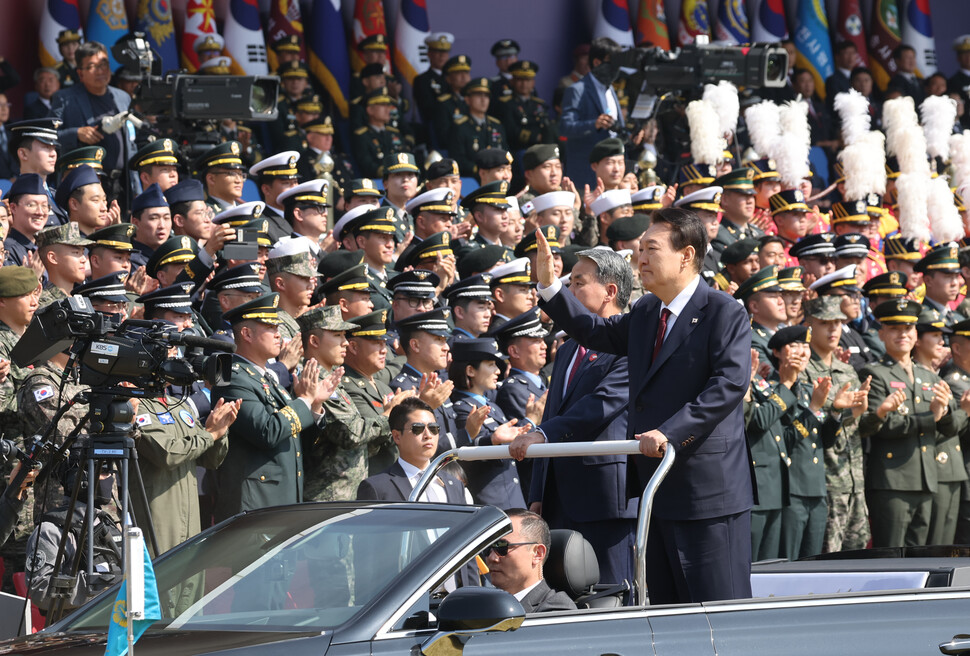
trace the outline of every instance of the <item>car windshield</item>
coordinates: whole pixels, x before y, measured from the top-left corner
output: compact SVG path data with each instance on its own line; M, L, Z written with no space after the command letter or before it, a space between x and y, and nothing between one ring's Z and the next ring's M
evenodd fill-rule
M163 618L151 627L155 630L209 630L314 631L337 627L351 618L404 569L447 532L468 519L468 513L438 509L434 512L310 504L245 515L206 535L195 538L154 565ZM113 589L57 629L67 631L103 631L108 627L117 591Z

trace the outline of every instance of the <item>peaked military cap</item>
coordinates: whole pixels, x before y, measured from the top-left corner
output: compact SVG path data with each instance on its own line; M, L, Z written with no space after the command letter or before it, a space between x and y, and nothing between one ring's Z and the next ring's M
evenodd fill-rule
M395 229L394 220L396 216L394 209L388 206L380 207L370 208L351 222L346 228L356 236L365 232L376 232L390 234L395 234Z
M382 170L385 177L391 173L408 172L421 173L420 169L417 165L414 155L410 153L397 153L385 155L382 161Z
M934 247L920 260L914 266L914 270L921 273L941 271L948 272L960 272L960 267L958 253L959 249L956 243L952 242L945 242Z
M907 287L908 277L905 273L898 271L887 272L874 277L867 281L863 286L863 293L868 297L875 296L902 297L906 295L909 291Z
M347 199L357 196L380 198L382 194L381 190L377 188L372 179L365 178L352 179L345 192Z
M79 285L75 286L72 292L72 296L83 296L93 301L120 302L127 302L128 298L124 284L129 274L126 270L120 270Z
M709 185L684 196L676 200L673 205L675 207L684 207L689 209L710 211L717 213L720 209L720 204L722 193L722 188L714 185Z
M237 226L239 230L257 231L257 242L258 246L263 247L270 248L273 244L269 237L268 226L268 220L261 218L247 220Z
M835 258L856 257L866 257L869 251L870 245L868 238L861 234L857 233L848 233L837 236L833 241L835 249Z
M962 337L966 338L970 338L970 319L968 319L954 324L950 327L953 331L953 335Z
M832 204L832 208L831 223L833 226L841 223L868 223L871 219L868 212L868 207L865 200L838 202Z
M205 52L222 52L225 46L225 42L222 36L217 33L210 33L196 38L192 48L198 53Z
M280 193L277 201L287 207L298 203L320 207L327 207L329 198L330 188L329 182L324 179L318 179L305 182L294 186Z
M306 65L297 60L292 60L280 64L276 72L277 75L284 79L291 78L307 78L309 74Z
M356 337L375 340L384 340L386 333L386 324L388 311L383 309L350 319L350 323L354 324L354 328L348 330L347 337Z
M363 262L363 251L355 251L339 250L332 253L324 254L318 265L318 270L326 281L331 279L353 267L357 266ZM362 271L366 271L366 265Z
M298 179L297 163L300 158L300 153L296 151L284 151L264 159L250 167L249 172L250 176L257 176L264 177L268 179Z
M359 73L361 79L373 76L384 76L385 74L384 65L376 62L375 63L367 64L362 67Z
M613 221L607 229L606 235L609 242L628 241L640 238L650 225L650 217L643 214L636 213L628 217L621 217Z
M780 175L777 170L775 160L768 158L761 159L748 162L746 166L754 171L753 181L756 183L765 180L773 179L775 180L780 179Z
M453 43L454 43L454 35L446 32L435 32L425 37L424 42L427 46L429 50L450 51Z
M104 175L103 166L103 159L106 153L105 149L100 146L84 146L70 151L58 157L55 169L63 176L66 171L76 168L81 165L88 165L100 175Z
M216 292L232 290L247 293L261 293L264 289L261 284L260 273L260 265L254 261L220 269L207 285L208 289Z
M389 105L394 103L394 99L390 95L387 87L378 87L366 93L364 97L364 102L366 106L383 105Z
M510 165L514 162L511 153L503 149L495 148L486 148L475 153L475 164L479 170L488 170Z
M132 169L139 169L143 167L154 165L177 165L179 160L176 154L176 143L171 139L157 139L148 143L136 152L129 161L129 167Z
M946 327L942 316L938 311L926 305L922 305L917 321L917 331L921 334L929 332L940 332L946 334L950 334L953 332L950 328Z
M479 93L490 94L490 83L487 77L472 78L462 89L460 93L464 96L470 95L474 93Z
M363 204L355 207L345 213L334 225L332 234L338 241L342 241L345 237L351 233L351 224L357 219L366 213L379 208L379 205L369 204Z
M753 185L754 177L754 172L751 168L745 167L738 167L714 180L715 185L722 187L723 191L731 191L747 195L753 195L756 193Z
M192 237L185 235L177 235L169 238L156 249L146 264L146 273L154 279L159 269L169 264L184 263L195 259L199 252L199 245Z
M307 278L316 278L320 276L315 267L315 261L308 251L281 255L275 257L269 258L266 262L267 275L273 275L279 273L286 273Z
M539 68L538 64L532 61L523 59L515 62L510 65L508 71L512 76L513 78L530 79L535 78Z
M800 212L805 213L811 210L806 204L804 195L800 189L785 190L773 195L769 199L770 210L772 216L785 212Z
M94 243L90 240L83 237L80 232L79 225L75 222L69 222L69 223L45 228L36 233L35 238L35 242L38 249L49 245L60 244L74 246L88 246Z
M911 261L916 261L922 259L921 245L920 241L914 238L905 238L897 234L885 238L883 242L883 250L884 256L887 260L892 259Z
M440 282L440 278L433 272L421 269L415 269L397 275L387 283L387 288L391 290L394 295L400 294L408 298L433 299L436 294L436 289Z
M534 285L535 284L531 279L531 265L529 259L522 257L500 265L493 268L489 273L493 276L490 284L493 288L499 285L504 284Z
M387 46L385 34L379 33L377 34L371 35L361 40L358 45L359 50L387 51Z
M745 238L732 243L725 248L721 257L721 263L726 265L740 263L752 255L757 254L760 248L760 240L752 238Z
M797 241L789 250L790 255L799 259L807 257L833 257L835 253L835 248L833 242L835 235L832 233L822 233L805 236Z
M550 333L542 327L539 308L533 308L494 327L483 333L481 337L493 338L498 340L504 351L512 340L519 337L544 338Z
M311 94L303 96L294 103L294 111L311 114L320 114L323 110L323 103L319 95L315 94ZM300 124L302 128L306 129L306 125L312 121L309 121L304 124Z
M195 201L205 201L205 195L204 187L200 181L193 179L187 179L180 182L166 190L164 194L166 200L170 206L180 203Z
M416 331L424 331L436 336L447 337L452 333L448 321L452 311L448 308L436 308L430 311L416 314L396 322L395 326L402 335L412 333Z
M370 293L371 287L367 274L367 265L364 263L360 263L330 278L320 286L321 291L325 296L343 291L354 291Z
M467 72L471 70L471 59L466 55L456 55L447 60L442 70L445 75L455 72Z
M856 265L852 264L825 275L820 278L810 285L810 289L817 292L820 296L835 291L841 291L858 292L860 291L856 277Z
M460 277L465 278L491 269L501 262L510 262L512 258L512 250L504 246L498 245L487 245L482 248L468 248L459 252L457 268Z
M841 311L841 299L836 296L819 296L807 301L804 306L806 316L810 316L825 321L836 320L845 321L849 318Z
M739 286L738 290L734 294L734 298L745 301L753 294L759 292L773 292L782 291L777 277L779 269L777 266L768 266L755 273Z
M281 321L278 316L279 294L275 293L266 294L223 313L223 319L233 325L246 320L252 320L271 325L279 325Z
M341 310L338 305L327 306L314 308L308 310L295 319L300 327L301 332L306 333L315 329L320 329L332 331L348 331L357 329L358 325L343 320Z
M529 230L523 237L516 246L514 250L514 255L518 258L524 257L529 253L537 250L537 237L536 230ZM536 229L542 232L549 244L553 253L561 253L560 232L558 227L554 225L547 225Z
M61 120L54 117L23 120L6 124L5 127L9 134L11 150L17 147L26 139L34 139L51 146L58 146L57 130L64 124Z
M659 210L663 207L662 202L666 191L666 187L662 185L652 185L631 194L631 200L634 210L638 212Z
M62 45L73 42L80 42L82 38L80 33L78 30L66 29L58 32L58 35L56 41L58 45Z
M445 187L440 187L425 192L411 199L406 205L405 209L413 215L423 212L432 212L451 215L453 216L458 213L452 207L452 203L454 199L454 191Z
M778 276L779 285L783 291L805 291L806 289L802 281L802 277L804 274L804 267L798 266L779 269Z
M409 266L417 266L428 260L434 261L440 255L444 256L453 255L451 236L450 232L444 231L431 235L427 238L416 243L412 243L401 255L395 264L395 270L402 271Z
M444 290L443 295L447 298L450 305L455 305L457 301L466 299L491 300L492 297L490 283L493 276L489 271L472 276L467 277L457 281Z
M220 212L212 219L213 223L218 225L227 224L232 227L241 227L252 220L260 218L265 208L265 203L258 201L252 201L234 206Z
M624 155L625 151L623 141L618 138L613 137L602 140L594 145L590 153L589 160L590 164L594 164L608 157L620 155Z
M493 44L490 50L490 54L495 58L518 54L520 51L520 46L515 40L509 39L502 39Z
M288 34L281 37L272 42L271 47L275 52L289 52L298 53L301 51L300 44L300 40L298 34Z
M480 204L484 204L502 209L508 209L510 206L507 200L509 185L507 181L503 180L497 180L481 186L463 198L461 205L467 209L471 209Z
M99 229L88 235L88 239L93 242L89 248L98 247L104 247L120 251L133 251L134 247L131 240L136 228L131 223L121 223L107 226Z
M916 301L908 299L901 299L883 302L873 310L873 314L879 323L885 325L913 325L917 323L920 313L922 309L922 305Z
M695 184L708 185L714 183L717 172L716 168L713 164L696 163L692 164L684 164L678 172L676 183L682 188L686 185L691 185Z
M180 283L152 291L137 298L136 302L144 304L146 311L157 310L167 310L184 314L191 314L192 310L190 293L193 283ZM228 317L228 313L224 316Z
M451 346L451 352L452 361L466 363L492 360L503 364L506 358L499 348L498 342L493 338L474 338L476 339L456 340Z
M241 170L245 169L241 157L241 145L236 141L230 141L214 146L201 155L196 162L196 168L202 173L211 168L224 168Z
M306 133L315 133L327 135L334 135L334 127L330 116L322 116L318 118L304 123L301 127Z
M559 147L554 144L537 144L527 148L522 157L522 162L523 170L529 171L550 160L557 159L561 159Z
M70 195L74 193L80 187L93 184L101 185L101 179L93 168L87 165L81 165L68 172L61 181L56 191L54 200L57 205L66 211L68 210L68 202ZM13 195L13 189L9 195Z

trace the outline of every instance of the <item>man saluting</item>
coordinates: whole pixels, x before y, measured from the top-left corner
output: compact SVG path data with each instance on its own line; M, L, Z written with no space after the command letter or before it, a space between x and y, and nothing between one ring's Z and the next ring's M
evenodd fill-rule
M640 442L641 455L632 459L629 480L639 484L630 494L640 494L667 447L676 450L676 460L655 498L647 547L647 581L651 604L681 603L750 597L750 511L753 504L752 478L744 428L742 400L750 379L750 328L744 309L729 296L698 283L707 241L705 227L692 211L674 207L656 212L640 243L639 271L643 287L651 293L636 303L630 313L602 319L588 311L554 276L551 250L539 233L537 266L538 288L544 311L573 338L588 348L629 357L629 434ZM531 433L518 437L511 447L513 457L522 458L529 444L544 441L540 434Z

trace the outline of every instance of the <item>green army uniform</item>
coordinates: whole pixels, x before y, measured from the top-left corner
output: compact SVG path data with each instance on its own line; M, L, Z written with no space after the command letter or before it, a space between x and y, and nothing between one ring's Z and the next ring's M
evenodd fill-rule
M929 531L928 544L939 545L954 544L961 500L961 491L964 484L968 479L961 443L961 434L965 432L970 422L966 412L958 405L952 412L955 431L951 434L943 435L936 445L935 460L937 467L937 490L933 498L933 506ZM941 378L950 385L952 375L942 374ZM955 400L961 398L951 384ZM924 366L917 365L928 371Z
M211 400L214 406L220 398L230 402L242 398L242 406L229 432L232 447L218 471L219 494L214 512L217 522L244 510L301 502L303 498L303 463L301 438L312 439L318 431L317 420L305 400L292 398L279 384L270 371L260 371L257 366L238 355L234 355L231 381L212 390ZM249 319L278 326L277 310L278 294L273 293L259 297L227 312L224 318L232 324Z
M763 231L751 223L744 226L739 226L735 224L726 217L722 217L717 235L711 242L711 246L719 255L724 252L726 247L739 240L749 238L758 239L764 235ZM753 182L754 176L754 171L746 166L727 173L716 179L713 184L722 188L723 192L731 191L748 195L755 195Z
M382 173L380 164L385 155L404 152L406 150L405 143L399 131L395 128L386 125L383 129L378 129L370 125L366 125L354 131L351 141L354 154L360 171L365 177L380 178Z
M746 402L747 428L746 432L755 475L758 502L751 511L752 561L778 558L781 553L781 511L790 501L789 470L791 461L783 435L784 429L782 419L796 408L796 398L790 389L776 382L770 383L759 376L751 382L751 400Z
M763 362L770 364L770 352L768 348L768 342L774 333L766 327L756 322L751 322L751 347L758 353L759 359L759 368Z
M395 209L388 204L368 211L352 221L348 228L355 238L372 232L395 235L395 241L401 228L398 222L399 216ZM385 268L381 270L376 270L369 264L365 264L365 270L366 282L370 284L369 290L375 310L389 310L391 306L392 294L387 288L387 277L390 272ZM334 278L323 286L328 289L333 286ZM362 287L343 287L347 289L365 289ZM341 279L341 286L347 282ZM360 284L355 280L353 284Z
M476 171L475 156L479 151L487 148L508 149L505 129L500 121L490 115L486 115L484 120L480 122L474 118L464 115L456 115L447 141L449 153L458 163L462 175L468 177L474 176Z
M944 242L932 248L923 258L916 262L913 268L915 272L924 274L937 273L960 273L959 250L958 246L952 242ZM940 314L947 328L969 319L958 310L950 310L947 304L939 302L926 296L922 300L922 305L936 311Z
M281 321L279 328L280 335L283 341L286 342L292 340L299 332L299 326L295 318L285 311L283 310L279 310L279 317Z
M745 303L749 297L758 292L780 292L781 288L778 278L779 266L768 266L753 274L739 286L733 297ZM774 370L771 359L771 351L768 344L775 331L757 322L751 321L751 348L757 352L759 359L759 369L763 364L767 364Z
M515 152L539 143L554 143L557 137L555 126L550 117L545 101L535 96L523 98L514 95L503 98L500 102L502 120L508 139L510 149Z
M69 295L55 285L47 282L38 298L38 309L45 307L50 304L70 297Z
M137 434L135 442L139 458L139 462L160 554L168 551L201 531L197 467L214 470L222 464L229 450L229 440L225 437L214 441L190 404L182 403L177 397L141 399L135 421ZM145 525L147 519L138 494L132 496L133 510L139 525Z
M937 441L955 432L953 412L957 403L951 402L950 411L936 422L930 409L933 386L941 380L934 372L913 365L912 376L896 361L888 355L878 361L864 366L860 373L860 380L872 375L869 394L869 409L860 421L860 436L870 439L870 450L866 474L867 493L874 547L920 546L927 542L933 495L937 490L938 468L935 458ZM876 309L876 318L884 324L905 323L915 324L921 306L914 301L885 302ZM897 410L880 419L875 412L885 399L896 390L903 390L906 398Z
M958 516L953 543L965 543L970 541L970 480L964 480L961 486L961 496L959 504ZM965 392L970 388L970 373L963 370L952 361L941 371L941 376L950 387L955 399L960 399ZM960 454L960 458L965 463L966 459L963 455L970 444L967 440L970 435L970 428L965 427L959 432L960 440L954 447ZM954 331L967 332L970 337L970 323L954 325ZM970 474L965 464L964 471Z
M456 92L447 92L438 96L435 101L435 116L433 124L434 132L440 143L448 145L450 135L456 119L460 116L466 116L469 112L467 104L463 98Z
M205 177L210 168L236 170L243 171L245 176L246 169L241 158L242 147L238 141L228 141L212 147L203 153L194 163L194 167L198 172L198 177L205 184ZM211 196L206 189L206 203L216 215L232 207L227 201Z

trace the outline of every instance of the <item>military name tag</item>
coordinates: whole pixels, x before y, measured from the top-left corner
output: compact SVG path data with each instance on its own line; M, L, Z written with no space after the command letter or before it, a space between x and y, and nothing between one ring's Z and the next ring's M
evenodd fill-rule
M904 389L906 388L906 384L902 382L896 381L890 381L890 387L894 389Z
M157 415L160 423L164 425L174 424L174 420L171 413L165 412L166 413L161 413Z

